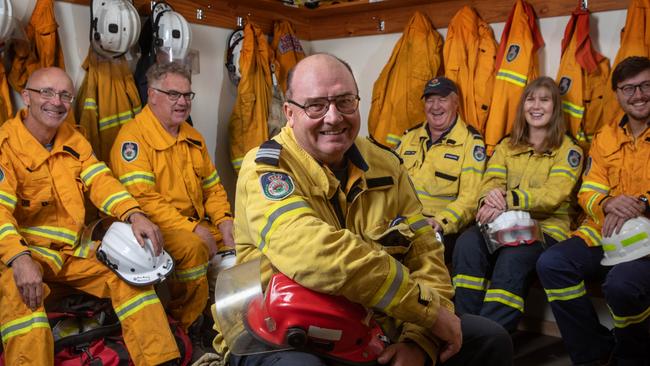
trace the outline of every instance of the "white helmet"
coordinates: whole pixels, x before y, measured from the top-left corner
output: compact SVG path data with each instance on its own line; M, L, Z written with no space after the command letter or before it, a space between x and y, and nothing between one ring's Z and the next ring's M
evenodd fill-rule
M243 45L244 31L243 29L237 29L231 33L227 42L229 47L226 50L226 66L230 80L234 85L238 85L241 78L240 65L239 63L241 50Z
M182 60L187 56L190 46L192 37L191 28L185 18L179 13L173 10L170 5L164 2L159 2L154 5L153 11L153 40L156 51L161 50L165 52L170 60Z
M543 241L543 236L537 221L531 218L529 213L525 211L507 211L499 215L492 223L481 225L481 229L487 246L490 253L492 253L504 246L518 246L524 244L531 244L537 241Z
M102 245L98 248L96 256L99 260L105 264L112 270L122 279L128 283L135 286L145 286L161 282L166 276L170 274L174 266L172 258L164 249L159 256L155 256L153 246L150 240L146 239L146 243L145 247L141 247L137 241L131 229L131 225L120 222L115 222L109 228L102 240Z
M140 30L140 18L137 11L130 0L93 0L91 7L91 44L94 50L100 55L111 58L115 58L124 55L138 41Z
M650 255L650 219L643 217L637 217L628 220L624 223L618 234L614 233L608 237L604 237L602 246L604 254L601 264L605 266L613 266L617 264L641 258Z
M13 17L13 9L11 0L0 0L0 42L5 42L10 39L16 27L16 23Z

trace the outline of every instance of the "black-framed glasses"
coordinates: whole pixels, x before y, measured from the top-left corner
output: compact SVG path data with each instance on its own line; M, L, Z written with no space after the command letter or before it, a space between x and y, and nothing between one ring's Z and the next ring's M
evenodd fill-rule
M74 95L73 95L67 91L63 90L58 92L51 88L43 88L39 89L29 88L26 87L25 90L34 92L39 93L40 96L45 99L52 99L58 95L61 101L65 103L71 103L74 99Z
M167 96L170 101L177 101L181 96L188 102L194 99L195 95L195 93L194 92L190 92L182 93L178 91L174 90L163 90L153 87L150 88L152 89L167 95Z
M634 95L634 92L635 94L637 88L639 88L643 94L650 94L650 80L643 82L639 84L627 84L620 87L617 87L623 94L624 95L628 97Z
M350 94L338 95L340 96L316 98L307 100L304 105L302 105L292 100L288 100L287 102L303 109L306 114L309 118L316 119L323 117L328 111L332 102L334 103L338 111L343 114L352 114L358 109L360 98L358 95Z

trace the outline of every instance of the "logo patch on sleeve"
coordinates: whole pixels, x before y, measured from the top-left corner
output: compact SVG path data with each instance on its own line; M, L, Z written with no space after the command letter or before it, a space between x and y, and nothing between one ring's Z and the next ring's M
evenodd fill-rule
M516 44L513 44L509 46L506 57L507 61L510 62L514 61L517 57L519 53L521 48L520 46Z
M578 151L574 150L570 150L567 158L569 165L573 168L577 168L580 163L581 159L581 155Z
M275 172L269 172L260 176L260 180L262 191L265 197L271 200L281 200L293 193L295 186L291 177L285 173Z
M5 175L4 171L3 170L1 166L0 169L0 182L4 181Z
M473 152L473 156L475 160L480 162L486 159L486 154L485 147L477 145L476 147L475 145Z
M127 141L122 143L121 150L121 155L124 161L129 162L131 162L135 160L138 156L139 152L139 148L138 144L134 142Z

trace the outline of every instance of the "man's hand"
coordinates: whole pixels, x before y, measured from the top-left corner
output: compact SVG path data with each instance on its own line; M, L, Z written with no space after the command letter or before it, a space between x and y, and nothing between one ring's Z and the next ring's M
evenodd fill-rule
M477 213L476 217L476 221L481 224L489 224L497 218L500 214L504 212L503 210L489 206L485 204L480 207Z
M209 260L218 252L216 241L209 229L199 224L194 228L194 233L199 236L206 245L208 249L209 253Z
M427 223L433 228L433 230L442 234L443 232L442 226L433 218L426 218Z
M426 359L426 353L417 345L413 343L407 343L401 342L399 343L389 345L381 354L377 360L381 364L389 364L392 366L423 366Z
M457 353L461 349L462 343L462 335L460 319L454 314L442 306L440 306L438 312L438 317L432 328L432 334L442 341L439 357L440 361L444 362Z
M236 247L235 246L233 231L233 220L225 220L218 224L217 226L222 235L222 239L225 246L232 248Z
M602 237L609 237L615 233L618 234L623 225L627 220L622 218L614 213L610 213L605 216L605 219L602 228Z
M607 215L612 213L625 220L637 217L643 215L645 211L645 203L634 196L626 195L620 195L606 200L603 206L603 210L607 217Z
M145 245L145 238L151 240L156 257L162 253L164 242L162 235L158 226L153 223L143 214L139 212L135 212L129 216L129 220L132 226L131 227L137 241L143 248Z
M483 204L503 211L507 210L507 202L505 198L507 192L501 188L494 188L485 196L483 200Z
M41 269L31 257L30 255L21 255L13 260L11 267L13 271L13 276L17 287L20 292L23 302L33 311L37 309L42 303L43 299L43 286Z

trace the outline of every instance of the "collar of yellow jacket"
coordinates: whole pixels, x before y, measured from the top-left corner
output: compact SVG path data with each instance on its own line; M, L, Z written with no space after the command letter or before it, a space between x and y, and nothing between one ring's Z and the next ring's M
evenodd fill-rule
M165 150L176 144L177 142L186 141L190 143L190 145L200 147L203 145L203 139L199 132L186 122L182 123L180 126L178 136L174 137L163 127L161 123L152 111L148 105L146 105L138 116L144 123L149 133L143 133L143 139L156 150Z
M528 154L532 155L536 153L532 146L518 146L512 147L509 143L510 138L508 137L503 139L503 143L507 150L507 155L514 156L524 154ZM536 155L553 157L557 155L558 151L560 151L565 144L572 139L570 137L565 135L563 139L560 147Z
M459 115L457 115L455 122L452 123L449 130L443 133L439 139L435 142L436 144L457 145L462 145L464 142L468 134L468 130L465 123ZM417 129L417 134L418 140L422 141L426 141L430 140L430 136L428 130L428 124L425 120Z
M54 139L54 144L52 150L48 151L31 133L25 126L23 122L28 113L26 109L22 109L17 113L15 117L9 120L1 127L5 134L6 132L7 142L23 165L30 169L36 169L54 154L61 153L67 153L78 159L81 152L75 150L76 147L83 138L69 123L65 122L61 124Z

